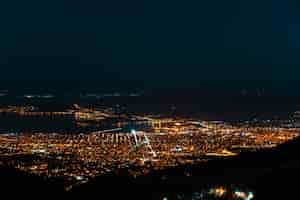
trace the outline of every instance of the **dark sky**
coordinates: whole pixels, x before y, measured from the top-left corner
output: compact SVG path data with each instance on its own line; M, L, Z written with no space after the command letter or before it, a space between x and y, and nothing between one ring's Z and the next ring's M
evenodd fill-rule
M0 2L0 51L1 79L56 80L112 80L116 85L130 81L142 82L150 86L169 85L173 87L189 87L201 84L202 80L263 80L278 81L299 80L300 49L300 3L296 0L253 0L249 1L241 0L194 0L176 1L163 0L54 0L50 1L32 0L10 0Z

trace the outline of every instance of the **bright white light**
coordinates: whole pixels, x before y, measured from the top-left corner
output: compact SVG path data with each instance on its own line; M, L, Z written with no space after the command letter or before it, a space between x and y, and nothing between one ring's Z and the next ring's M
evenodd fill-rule
M85 178L82 176L76 176L76 179L79 180L83 180Z
M251 192L249 192L248 197L247 196L246 200L250 200L254 198L254 194Z
M133 134L136 146L137 145L138 145L137 137L135 129L132 129L131 132L131 134Z

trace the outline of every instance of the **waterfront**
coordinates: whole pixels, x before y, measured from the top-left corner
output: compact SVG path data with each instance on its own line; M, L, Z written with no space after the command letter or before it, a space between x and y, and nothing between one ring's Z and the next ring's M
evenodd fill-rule
M1 165L10 166L22 171L35 174L39 176L63 180L64 190L69 190L78 185L83 184L96 177L108 174L116 174L127 171L127 176L139 177L154 172L186 165L195 165L219 158L233 157L242 152L253 152L273 148L299 136L299 129L295 127L285 127L286 123L293 123L285 120L281 121L281 125L274 126L274 123L265 124L261 122L254 124L244 121L235 124L223 121L207 121L185 118L168 118L148 116L130 116L123 114L121 119L118 115L118 120L114 121L112 129L92 131L83 133L69 131L61 132L49 132L30 131L8 132L0 135L0 141ZM99 123L107 117L112 118L117 116L111 112L97 111L90 109L80 108L74 114L76 122L95 123L95 121ZM139 130L128 129L128 125L134 127L142 124L147 128ZM41 118L46 116L36 114ZM102 118L98 119L101 114Z

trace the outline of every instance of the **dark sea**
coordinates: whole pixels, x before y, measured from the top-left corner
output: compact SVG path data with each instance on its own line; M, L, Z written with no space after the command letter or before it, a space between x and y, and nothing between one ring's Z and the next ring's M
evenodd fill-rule
M9 95L4 97L0 97L0 106L16 105L19 106L36 106L45 111L63 111L72 107L75 103L85 107L108 108L122 108L122 113L144 115L146 114L157 115L164 117L184 117L202 120L212 120L235 121L251 120L255 118L260 119L290 119L295 111L300 110L300 97L282 96L267 96L263 97L251 96L236 97L228 96L208 96L181 94L155 95L145 95L137 97L132 97L126 96L83 99L78 95L66 95L58 94L54 98L46 99L25 99L21 96L15 95ZM5 115L0 115L0 131L4 132L9 131L32 131L55 132L81 132L97 130L100 127L92 127L86 128L78 127L72 118L57 117L45 118L31 118L13 117Z

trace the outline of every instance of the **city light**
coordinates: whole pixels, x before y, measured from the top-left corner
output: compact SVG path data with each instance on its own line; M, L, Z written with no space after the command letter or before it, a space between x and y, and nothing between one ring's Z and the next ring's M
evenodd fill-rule
M200 164L216 158L233 157L244 151L257 151L263 149L273 148L280 144L298 137L300 132L299 128L280 127L275 130L269 127L262 127L250 126L246 123L238 124L232 124L221 121L202 121L200 126L197 120L182 118L152 118L152 116L136 116L132 118L125 116L115 123L111 128L82 133L30 132L6 133L0 134L0 152L2 159L6 161L1 163L19 170L45 177L58 178L63 178L66 191L70 190L75 185L85 183L95 177L117 172L122 169L126 170L129 176L138 177L154 171L192 164ZM76 104L75 110L56 112L40 112L30 106L26 107L7 107L0 109L0 112L7 112L24 117L32 117L63 116L76 115L84 116L94 113L87 118L77 117L71 119L77 122L92 123L98 123L101 115L101 123L107 118L111 119L117 116L110 109L98 110L91 108L83 108ZM247 200L254 198L254 194L240 191L236 191L235 196ZM211 193L221 197L227 193L226 188L221 187L212 189ZM133 128L128 131L122 127L128 126L133 127L141 124L151 128L137 130ZM15 156L33 157L28 163L21 159L16 161ZM190 172L186 176L193 176Z

